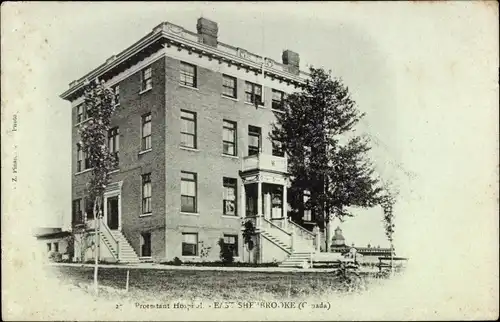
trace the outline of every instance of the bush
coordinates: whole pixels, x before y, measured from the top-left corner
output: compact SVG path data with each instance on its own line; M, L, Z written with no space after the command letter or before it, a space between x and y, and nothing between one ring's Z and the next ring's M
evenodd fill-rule
M49 255L49 260L53 262L62 262L62 254L57 252L51 252Z
M111 261L100 259L99 262L100 265L114 265L118 263L114 261ZM83 263L86 264L95 264L95 259L88 259Z
M224 244L224 238L220 238L218 242L218 244L220 247L220 257L221 261L225 264L230 264L234 262L234 256L232 246Z
M270 263L262 263L260 264L244 262L239 262L225 263L221 261L203 262L181 262L183 266L214 267L276 267L280 264L276 262ZM166 265L175 265L177 266L181 264L174 264L175 260L173 261L162 262L159 264Z
M173 261L173 265L178 266L180 266L184 263L177 257L175 257Z
M249 220L244 223L243 240L245 245L246 244L248 248L249 252L250 251L254 248L253 236L257 233L255 233L255 228L253 224L250 220Z
M347 262L341 262L339 268L333 272L334 274L340 290L348 292L365 290L366 285L364 280L359 273L359 266L357 263Z

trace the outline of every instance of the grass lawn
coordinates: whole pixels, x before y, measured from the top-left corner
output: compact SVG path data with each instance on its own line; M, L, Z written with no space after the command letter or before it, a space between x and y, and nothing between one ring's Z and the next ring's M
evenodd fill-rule
M326 295L343 291L343 284L330 272L262 272L178 270L130 269L130 277L129 292L122 296L144 300L151 299L158 301L174 299L187 300L203 299L220 300L245 300L278 299ZM93 267L53 267L53 272L60 278L74 285L84 284L89 285L93 282ZM124 290L126 282L126 269L99 267L99 281L100 285Z

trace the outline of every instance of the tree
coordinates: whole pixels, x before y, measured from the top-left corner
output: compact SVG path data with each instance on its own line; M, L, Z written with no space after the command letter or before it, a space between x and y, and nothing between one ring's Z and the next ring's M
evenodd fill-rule
M394 220L394 207L398 193L399 192L387 183L385 186L385 193L382 198L380 204L384 212L383 220L385 231L386 236L390 244L391 254L391 275L394 271L394 267L393 260L395 250L393 242L393 236L395 227Z
M80 129L81 142L79 142L83 152L89 160L89 164L92 170L90 179L87 185L87 189L90 197L94 202L93 212L96 224L95 236L96 240L95 244L96 246L94 276L94 283L96 294L98 294L98 286L97 281L100 240L100 226L102 219L102 206L105 189L110 179L109 173L113 170L116 161L114 155L110 153L107 143L107 137L110 126L111 117L115 109L115 104L113 92L105 86L104 81L96 79L93 83L86 80L84 90L84 101L83 105L89 119Z
M379 178L376 176L373 165L367 154L370 148L368 139L355 133L355 126L364 115L358 109L347 88L340 79L332 79L330 72L310 67L310 76L301 91L291 94L285 99L283 113L276 113L277 122L273 124L270 139L281 142L288 157L289 171L291 178L289 201L293 208L311 210L318 225L326 229L326 246L328 252L330 245L329 221L334 218L342 220L347 216L352 216L349 207L372 207L379 204L385 194ZM304 191L308 191L310 197L304 202Z

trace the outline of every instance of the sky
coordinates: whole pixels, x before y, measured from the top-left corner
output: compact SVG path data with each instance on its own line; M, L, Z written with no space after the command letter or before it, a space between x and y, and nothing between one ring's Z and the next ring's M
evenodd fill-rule
M17 143L19 175L18 197L8 206L18 210L30 224L52 226L70 224L71 143L70 104L59 98L70 82L82 76L145 35L164 20L195 31L197 18L202 16L218 22L219 40L280 61L282 50L290 49L299 53L301 69L311 65L331 70L333 76L342 78L365 117L359 130L374 137L372 155L381 174L396 183L401 193L395 208L396 222L395 245L401 255L424 260L430 256L437 271L460 264L464 257L487 263L498 263L498 237L498 9L494 2L427 2L259 3L110 3L8 3L9 15L2 13L2 122L19 112L19 131L5 138ZM347 243L386 245L380 209L358 210L356 216L341 224ZM485 266L467 267L467 272L483 274ZM2 143L2 154L7 151Z

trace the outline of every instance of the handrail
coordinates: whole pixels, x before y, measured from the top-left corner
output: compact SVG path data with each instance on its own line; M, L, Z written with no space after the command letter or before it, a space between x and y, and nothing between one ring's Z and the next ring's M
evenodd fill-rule
M292 221L288 218L288 222L292 224L296 227L300 229L301 231L306 233L310 235L311 237L315 237L315 234L302 227L296 223Z
M277 243L269 238L268 236L264 235L262 235L262 237L273 243L275 245L280 248L284 251L288 253L289 254L291 254L291 251L288 249L284 247L278 243Z
M102 218L100 218L101 223L101 227L105 227L106 231L108 232L112 239L115 243L119 243L118 242L117 238L116 240L108 226L103 222Z
M119 257L119 241L116 239L115 238L112 233L108 226L103 222L102 218L98 219L102 222L99 223L101 224L100 226L105 228L103 231L105 230L110 237L111 241L113 241L116 246L116 255L118 259Z
M273 227L281 231L290 236L291 236L292 233L290 233L281 228L270 221L263 217L262 218L263 220L268 223Z

